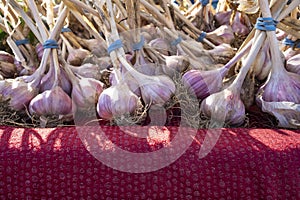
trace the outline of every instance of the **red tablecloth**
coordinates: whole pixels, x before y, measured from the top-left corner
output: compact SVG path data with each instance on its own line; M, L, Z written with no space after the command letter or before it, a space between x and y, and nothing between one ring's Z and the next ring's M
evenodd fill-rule
M85 148L74 127L39 129L0 127L0 199L273 199L300 199L300 130L293 131L287 130L259 129L223 129L221 136L216 145L206 157L199 159L198 154L205 135L205 130L199 130L191 145L183 155L173 163L157 171L146 173L128 173L119 171L106 166L91 155ZM155 151L167 143L172 142L172 137L166 136L151 141L143 139L135 139L125 134L117 127L105 127L106 132L111 140L119 146L133 152ZM86 127L86 132L94 131L92 127Z

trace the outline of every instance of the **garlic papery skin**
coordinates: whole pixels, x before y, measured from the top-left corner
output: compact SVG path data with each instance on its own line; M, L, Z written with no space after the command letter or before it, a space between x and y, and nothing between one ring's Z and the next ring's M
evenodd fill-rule
M94 109L100 94L102 93L103 89L103 85L104 84L99 81L92 78L80 78L77 84L73 84L72 95L72 99L76 105L77 109L81 109L82 110L91 108Z
M11 79L6 79L1 81L0 81L2 86L0 89L0 99L3 101L9 100L9 104L11 108L18 111L24 109L34 97L38 94L39 90L39 88L37 82L33 81L28 83L23 80L25 79L17 79L19 80Z
M34 98L30 101L29 107L29 111L33 116L33 114L39 116L53 116L53 115L57 116L68 115L72 114L72 101L70 97L65 93L61 87L57 86L49 90L47 90L40 94L39 94Z
M220 68L218 69L206 71L196 70L191 70L185 73L182 78L184 85L189 89L190 93L195 94L195 96L199 99L203 99L212 94L221 90L222 89L222 85L223 79L227 72L227 68Z
M230 124L233 125L240 125L244 122L245 116L245 107L240 97L240 93L235 91L235 90L237 90L232 87L228 87L228 88L221 91L222 92L215 93L209 96L202 101L201 106L201 112L203 112L206 116L210 116L213 122Z
M114 118L114 117L118 117L124 115L133 113L137 108L140 102L138 96L133 93L129 88L126 83L122 82L119 82L119 83L110 87L106 89L100 94L97 105L97 111L100 117L106 119L110 120Z
M286 67L287 71L295 73L299 75L300 75L300 54L296 54L298 55L295 55L289 59L287 60Z

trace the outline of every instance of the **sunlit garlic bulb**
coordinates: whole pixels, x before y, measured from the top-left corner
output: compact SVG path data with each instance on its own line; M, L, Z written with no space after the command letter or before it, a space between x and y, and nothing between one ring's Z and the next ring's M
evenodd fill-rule
M122 82L119 82L119 83L110 87L106 89L100 94L97 105L97 111L100 117L106 119L113 119L114 117L118 117L124 115L133 113L137 108L139 103L139 99L129 88L126 83Z
M70 97L65 93L61 87L57 86L49 90L44 91L43 93L39 94L34 98L31 101L29 105L29 112L38 116L49 116L58 115L56 116L64 115L68 115L72 114L72 102Z
M202 112L207 116L211 118L211 122L222 123L220 124L225 123L233 125L239 125L243 123L245 118L245 107L240 97L240 93L234 91L233 87L227 87L229 88L223 90L220 92L212 94L202 101L201 106L201 112Z
M38 87L38 83L34 81L28 83L23 80L25 79L17 79L19 80L13 79L5 79L7 80L2 80L0 85L2 85L0 89L0 100L5 101L9 100L9 104L11 108L18 111L24 109L29 103L38 93L39 89Z
M104 84L99 81L92 78L80 78L77 84L73 85L72 94L72 99L75 103L77 107L77 109L83 109L91 107L94 108L97 102L99 96L103 90L103 85Z

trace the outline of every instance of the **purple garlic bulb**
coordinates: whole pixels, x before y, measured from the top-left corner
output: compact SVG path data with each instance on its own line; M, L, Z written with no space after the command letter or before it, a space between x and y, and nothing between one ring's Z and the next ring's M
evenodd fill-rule
M199 99L203 99L214 93L219 91L222 89L222 85L223 79L226 74L227 70L226 68L220 68L215 70L205 71L195 70L191 70L185 73L182 78L183 82L188 89L193 94Z

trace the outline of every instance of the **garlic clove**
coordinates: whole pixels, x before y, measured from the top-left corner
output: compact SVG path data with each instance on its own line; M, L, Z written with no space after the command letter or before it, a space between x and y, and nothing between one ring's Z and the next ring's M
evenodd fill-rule
M2 86L0 91L1 93L1 100L5 101L9 99L9 104L11 108L18 111L24 109L34 97L38 94L39 88L31 82L27 83L22 79L17 80L13 79L5 79L7 80L0 81Z
M139 103L139 99L129 88L126 83L122 82L103 90L103 91L100 95L98 100L97 107L97 111L100 117L106 119L112 119L115 117L121 116L126 114L130 114L134 112L137 108Z
M209 96L203 100L201 104L201 108L200 108L204 115L211 118L212 122L222 123L226 123L232 125L240 125L244 122L245 116L245 107L243 103L240 98L240 94L236 92L235 93L231 87L228 88L221 91L222 92L215 93Z
M203 99L212 94L221 90L222 87L223 77L227 70L223 68L208 71L192 70L191 70L185 73L182 78L183 82L192 94L195 94L198 99Z
M286 69L290 72L296 73L296 74L300 75L300 54L296 54L298 55L295 55L289 59L287 61L286 65Z
M103 90L103 85L104 84L99 81L92 78L80 78L78 84L74 85L73 86L72 95L72 99L76 105L78 109L82 109L91 108L89 107L95 108L95 106L99 97L99 96Z
M54 89L44 91L43 93L39 94L34 98L30 101L29 108L29 112L38 116L49 116L58 115L56 116L63 115L68 115L72 114L72 101L70 97L65 93L61 87L57 86L53 88Z

